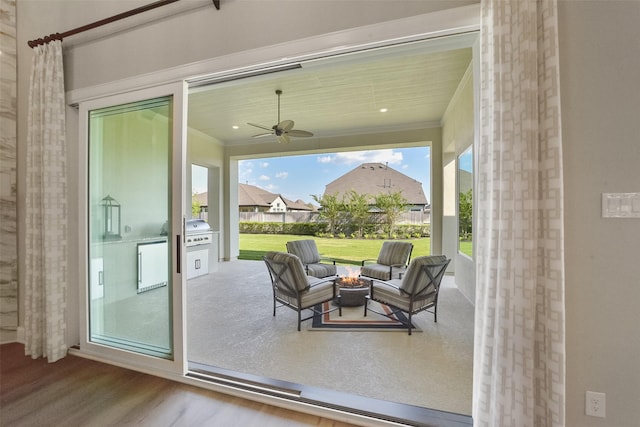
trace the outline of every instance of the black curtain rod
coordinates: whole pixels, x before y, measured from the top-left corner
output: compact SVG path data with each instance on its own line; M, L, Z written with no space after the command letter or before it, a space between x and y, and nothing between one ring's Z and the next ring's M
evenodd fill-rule
M105 25L126 18L179 1L180 0L162 0L130 10L101 20L67 31L62 33L55 33L45 37L34 40L28 41L29 47L33 48L40 45L46 44L54 40L62 40L67 37ZM218 11L220 8L220 0L211 0Z

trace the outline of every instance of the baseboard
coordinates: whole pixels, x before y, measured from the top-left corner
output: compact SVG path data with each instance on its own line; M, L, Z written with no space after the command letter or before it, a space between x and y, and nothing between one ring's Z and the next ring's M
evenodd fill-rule
M14 329L6 329L2 328L4 329L0 329L0 344L5 344L10 343L17 342L17 331Z

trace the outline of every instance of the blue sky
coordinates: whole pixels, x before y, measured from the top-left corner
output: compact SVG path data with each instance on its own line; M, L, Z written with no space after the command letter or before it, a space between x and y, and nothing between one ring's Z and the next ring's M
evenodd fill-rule
M326 185L363 163L375 162L386 163L391 167L421 182L426 196L430 201L430 147L421 147L417 148L390 149L297 156L266 158L239 161L239 182L257 186L273 193L278 193L291 200L296 200L300 199L306 202L313 202L312 194L321 196L324 192Z
M459 156L459 168L468 172L473 172L473 157L472 150L473 149L469 148Z
M313 202L312 194L322 195L327 184L362 164L373 162L388 163L389 166L422 183L425 194L430 202L430 147L419 147L417 148L387 149L298 156L279 157L244 160L239 162L239 182L257 186L273 193L278 193L291 200L301 199L305 202ZM199 193L207 191L206 184L206 168L195 167L192 171L192 192Z

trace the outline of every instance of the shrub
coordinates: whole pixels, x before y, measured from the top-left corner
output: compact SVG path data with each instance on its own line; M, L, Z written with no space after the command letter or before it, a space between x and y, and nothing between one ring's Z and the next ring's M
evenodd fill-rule
M319 236L326 230L327 225L323 223L290 223L268 222L239 222L239 232L246 234L283 234Z

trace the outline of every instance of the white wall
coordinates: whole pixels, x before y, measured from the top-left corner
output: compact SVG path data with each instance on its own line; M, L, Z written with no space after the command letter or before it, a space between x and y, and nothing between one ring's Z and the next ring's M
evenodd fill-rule
M445 208L443 232L443 252L452 258L451 266L448 271L455 270L456 284L460 290L471 302L475 304L475 264L473 259L459 253L458 249L459 233L457 213L457 207L459 190L457 157L474 144L474 83L472 69L473 64L469 64L469 68L465 74L442 120L442 139L445 150L445 172L449 175L444 179L445 207L449 205L449 209Z
M567 426L640 426L640 333L637 328L640 323L640 258L639 253L640 219L601 219L601 192L640 192L640 91L637 86L640 73L640 1L561 1L559 7L563 148L565 193L567 348ZM606 392L606 420L586 417L584 413L585 390Z
M640 309L640 264L637 254L640 220L605 220L600 218L600 193L606 192L640 191L638 167L640 156L640 92L637 87L640 64L640 1L581 1L559 0L559 10L566 219L567 401L567 426L637 426L640 385L637 362L640 358ZM177 15L174 19L72 47L67 54L67 88L73 89L234 52L342 29L409 16L472 2L440 1L340 1L245 1L222 2L222 10L207 9ZM90 7L81 7L78 2L61 0L19 0L18 5L18 168L24 170L24 143L26 136L26 103L31 51L26 45L27 40L78 26L130 8L128 1L93 0ZM607 393L607 419L584 417L584 392L586 388ZM24 209L24 195L19 188L18 210ZM235 251L226 238L227 256ZM20 224L20 242L24 239L24 223ZM19 173L18 185L24 187L24 176ZM77 175L77 170L71 169L71 179ZM225 171L226 180L234 171Z

